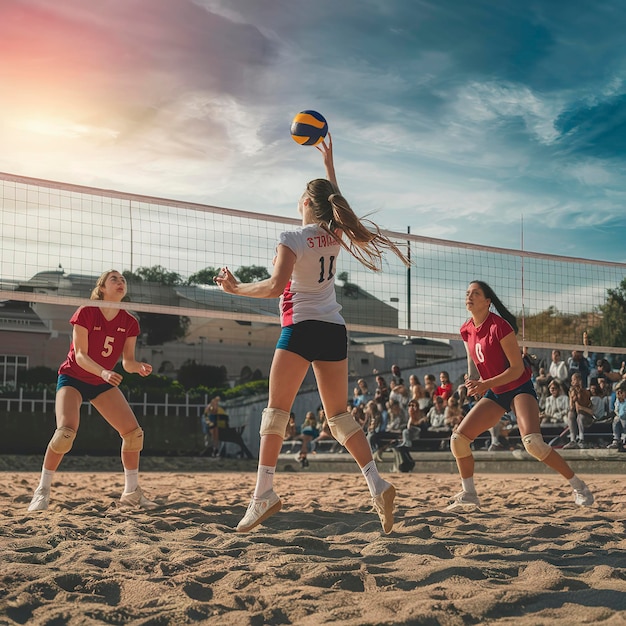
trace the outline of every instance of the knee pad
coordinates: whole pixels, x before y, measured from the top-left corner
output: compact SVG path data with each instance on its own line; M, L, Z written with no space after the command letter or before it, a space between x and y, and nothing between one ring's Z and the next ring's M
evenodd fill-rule
M131 452L136 451L140 451L143 449L144 435L144 431L139 427L134 430L122 436L122 451L126 451Z
M328 422L331 433L336 440L343 446L351 436L361 429L361 428L354 418L351 413L346 412L329 418Z
M470 445L472 441L460 432L453 432L450 439L450 448L453 455L456 459L460 459L472 456Z
M267 407L263 410L260 428L260 436L271 434L279 435L284 438L289 418L289 412L279 409Z
M537 433L532 433L522 437L522 441L525 448L528 453L540 461L544 461L548 457L552 450L552 449L544 440L541 434Z
M56 429L49 443L49 446L52 451L58 454L66 454L72 447L77 432L67 427L62 427Z

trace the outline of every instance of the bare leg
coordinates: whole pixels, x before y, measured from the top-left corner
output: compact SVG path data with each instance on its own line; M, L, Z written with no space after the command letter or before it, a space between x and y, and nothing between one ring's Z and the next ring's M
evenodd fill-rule
M138 421L128 403L119 388L116 387L101 394L92 400L92 404L101 414L108 423L122 436L127 434L139 427ZM123 467L128 470L138 470L140 453L139 451L121 451L121 458Z
M537 433L541 434L539 412L538 404L532 396L527 394L520 394L513 399L513 407L517 418L519 430L522 436L533 433ZM574 472L566 461L553 449L543 463L557 472L565 478L569 480L574 476Z
M57 428L67 427L77 432L79 427L80 419L80 407L82 403L82 396L74 387L65 386L58 390L55 401L56 424ZM43 466L45 470L53 471L57 470L64 456L51 450L48 445L44 458Z

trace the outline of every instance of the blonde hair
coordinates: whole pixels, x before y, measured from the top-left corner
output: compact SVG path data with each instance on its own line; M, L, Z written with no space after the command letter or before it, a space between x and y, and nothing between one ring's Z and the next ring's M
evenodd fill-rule
M90 295L90 299L95 300L103 300L103 296L101 290L103 288L106 281L111 274L118 271L114 269L111 269L104 272L98 279L95 286Z
M354 212L347 201L328 179L314 179L307 184L306 194L310 201L316 223L326 232L332 236L343 248L368 269L379 272L382 268L382 257L385 251L392 251L407 267L411 263L394 242L381 232L380 228L373 222L367 219L360 219ZM344 233L349 242L344 241L337 231Z

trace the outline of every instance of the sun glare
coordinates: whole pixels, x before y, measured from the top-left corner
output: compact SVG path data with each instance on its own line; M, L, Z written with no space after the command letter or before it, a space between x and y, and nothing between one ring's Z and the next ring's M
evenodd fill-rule
M76 139L88 137L97 138L114 138L119 134L111 129L80 124L58 118L28 118L16 122L14 126L21 131L39 135L72 139Z

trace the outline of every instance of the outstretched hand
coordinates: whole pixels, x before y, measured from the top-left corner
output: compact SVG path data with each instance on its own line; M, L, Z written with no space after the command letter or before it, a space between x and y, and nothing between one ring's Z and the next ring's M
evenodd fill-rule
M324 140L319 144L315 146L317 150L321 152L328 180L334 185L337 190L339 189L336 178L333 156L333 151L332 136L329 132Z
M237 287L239 283L229 269L225 265L220 271L218 275L213 278L214 282L224 291L228 293L235 293Z

